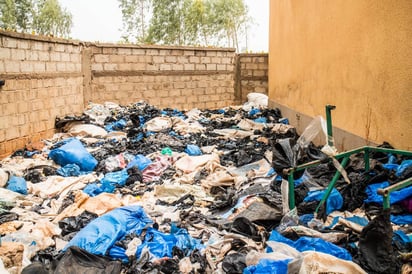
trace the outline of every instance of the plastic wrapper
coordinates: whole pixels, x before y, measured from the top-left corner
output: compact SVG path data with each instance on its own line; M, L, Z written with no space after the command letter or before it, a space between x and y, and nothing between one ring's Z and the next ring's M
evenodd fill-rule
M64 144L59 147L54 149L50 151L49 156L52 159L61 166L64 166L68 164L77 164L82 171L93 171L97 164L97 160L87 151L83 145L79 140L75 138L64 140Z

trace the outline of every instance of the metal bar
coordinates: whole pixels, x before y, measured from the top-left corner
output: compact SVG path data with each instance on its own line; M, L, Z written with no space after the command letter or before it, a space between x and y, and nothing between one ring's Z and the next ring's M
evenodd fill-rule
M336 106L330 105L326 105L326 111L327 129L328 140L327 141L329 146L334 146L333 137L332 120L331 115L331 111L336 108Z
M378 189L377 192L378 194L383 196L383 208L385 209L389 209L390 207L390 194L395 191L399 190L406 187L410 185L412 185L412 177L409 178L402 181L387 187L383 189Z
M288 174L293 171L294 172L304 170L311 167L316 166L326 161L330 161L332 159L328 158L324 160L316 160L311 162L305 163L293 168L285 169L284 170L284 174ZM363 151L365 147L361 147L363 148L359 148L345 152L335 155L333 156L337 159L339 159L347 157L353 154L355 154L359 153Z
M383 208L386 209L390 209L390 197L388 194L387 196L383 196Z
M391 153L403 155L412 157L412 152L409 151L390 149L379 148L375 147L366 146L344 152L335 155L334 158L339 159L347 157L357 153L364 152L368 154L368 158L370 155L370 151L376 151L386 153ZM300 171L310 167L312 167L324 162L325 161L318 160L306 163L305 163L296 167L284 170L284 174L288 174L292 171L297 172L295 171ZM364 163L368 162L370 161L364 161L366 162ZM365 168L366 170L366 165Z
M412 156L412 151L408 151L395 149L382 148L378 147L372 147L368 146L368 150L369 149L372 151L378 152L389 153L400 155L408 156Z
M325 202L328 198L331 192L337 181L341 175L341 173L338 169L328 186L326 191L323 195L323 196L320 202L316 208L315 213L315 217L317 214L319 209ZM344 169L349 160L349 157L347 157L343 159L341 165Z
M288 193L289 201L289 209L291 210L295 208L295 202L294 185L294 180L293 175L294 177L294 173L293 171L289 173L288 178L288 183L289 189Z
M367 147L366 146L364 150L364 154L365 170L367 172L369 172L370 168L370 160L369 156L370 156L369 152L369 148Z

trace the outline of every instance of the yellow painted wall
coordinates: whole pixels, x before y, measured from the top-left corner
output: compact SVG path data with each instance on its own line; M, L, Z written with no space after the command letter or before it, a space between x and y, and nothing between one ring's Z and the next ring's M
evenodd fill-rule
M324 105L329 104L338 106L333 112L333 125L377 144L386 141L398 149L412 150L412 0L270 0L269 95L271 101L310 116L325 115Z

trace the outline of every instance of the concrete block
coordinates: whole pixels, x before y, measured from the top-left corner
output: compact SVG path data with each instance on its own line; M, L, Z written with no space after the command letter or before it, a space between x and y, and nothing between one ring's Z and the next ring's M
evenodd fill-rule
M195 55L195 51L193 50L184 50L183 55L186 56L194 56Z
M66 63L61 62L57 62L56 65L57 71L62 72L68 71L67 70Z
M33 72L33 63L29 61L24 61L20 63L20 71L26 73Z
M10 48L15 48L19 47L17 45L17 40L13 38L7 37L5 37L1 38L3 39L3 47Z
M160 64L159 69L162 70L171 70L171 68L172 68L170 64Z
M10 61L5 63L5 72L8 73L13 73L20 72L20 62L14 61Z
M112 70L116 70L118 67L118 65L117 64L106 63L104 64L103 65L104 70L110 70L108 71Z
M183 64L183 69L186 70L194 70L195 69L195 65L193 64Z
M206 64L206 69L209 70L216 70L217 68L216 64Z
M209 57L201 57L200 62L204 64L212 63L211 62L211 58Z
M124 55L110 55L109 58L110 62L115 63L124 63L125 57Z
M196 63L194 64L199 63L200 63L200 57L194 56L190 56L189 59L190 64L191 63Z
M92 62L94 58L94 62L101 63L108 63L109 61L109 56L107 55L99 54L95 54L92 59Z
M132 53L132 49L130 48L118 48L117 53L120 55L131 55Z
M55 61L60 62L61 60L60 53L58 52L51 52L50 55L50 59L51 61Z
M11 49L3 47L1 47L0 50L0 59L5 60L11 60Z
M172 64L172 70L175 71L179 71L184 69L184 68L183 64Z
M177 57L175 56L166 56L165 58L165 62L168 63L176 63L177 59Z

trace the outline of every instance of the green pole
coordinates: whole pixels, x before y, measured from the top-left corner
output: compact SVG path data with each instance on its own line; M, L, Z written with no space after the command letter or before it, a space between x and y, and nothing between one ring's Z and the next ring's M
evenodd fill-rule
M294 186L294 173L292 170L288 175L288 183L289 189L288 193L289 201L289 209L291 210L295 208L295 203Z
M365 147L364 154L365 170L367 172L369 172L370 168L369 149L368 147Z
M327 127L327 131L328 139L327 141L329 146L334 146L333 138L332 125L331 111L336 108L336 106L330 105L326 105L326 113Z
M325 203L329 196L334 186L339 178L341 174L339 170L337 170L334 176L329 184L327 189L322 198L315 211L315 216L316 216L320 207ZM345 167L349 160L349 157L345 157L342 161L341 165L343 169Z

